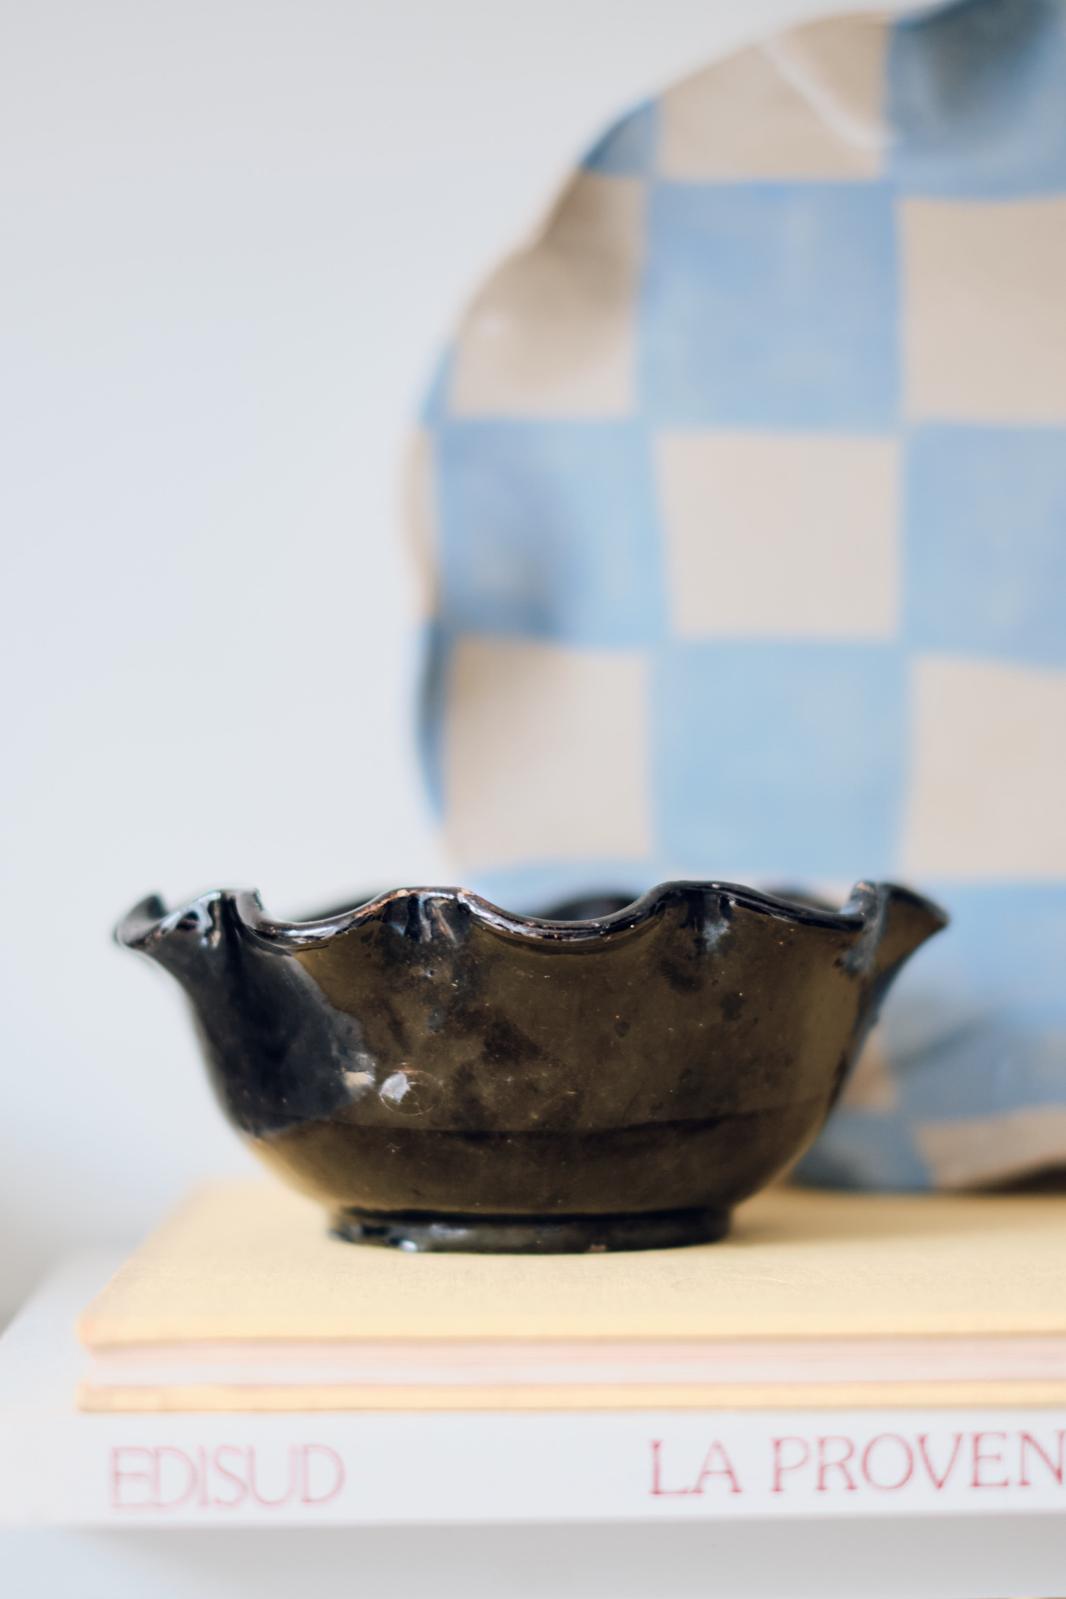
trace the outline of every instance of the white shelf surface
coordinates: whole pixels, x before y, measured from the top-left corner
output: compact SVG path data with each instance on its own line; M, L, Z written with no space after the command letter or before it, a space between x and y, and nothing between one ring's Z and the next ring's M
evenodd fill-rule
M77 1413L73 1395L85 1358L74 1337L74 1318L118 1262L96 1255L72 1260L46 1284L0 1341L0 1500L7 1568L19 1572L18 1599L77 1591L81 1599L150 1591L159 1597L236 1593L236 1572L253 1573L256 1596L291 1594L314 1545L316 1599L359 1593L416 1599L423 1593L628 1599L696 1595L842 1599L990 1599L1066 1593L1066 1487L1033 1460L1019 1472L1017 1439L1026 1432L1052 1453L1066 1429L1066 1415L1038 1410L727 1413L670 1411L608 1414L395 1413L93 1416ZM856 1461L874 1438L870 1476L885 1485L902 1476L921 1436L938 1474L956 1460L940 1490L921 1463L898 1488L863 1481L852 1491L839 1471L819 1478L800 1446L827 1434L851 1439ZM974 1435L982 1461L974 1483ZM774 1457L774 1439L793 1440Z

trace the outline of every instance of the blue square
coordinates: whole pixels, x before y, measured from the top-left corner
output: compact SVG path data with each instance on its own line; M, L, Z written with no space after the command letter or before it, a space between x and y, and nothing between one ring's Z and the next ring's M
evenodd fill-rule
M665 632L665 594L649 441L643 429L632 423L478 421L448 421L437 433L437 484L441 549L441 609L454 631L537 637L576 644L622 646L653 641Z
M653 697L653 741L660 852L681 861L692 874L726 878L747 875L793 882L820 878L847 881L890 874L895 856L905 762L905 663L893 644L680 643L663 652Z
M897 137L890 149L890 171L903 192L915 195L1006 198L1066 191L1066 13L1058 0L972 0L898 23L892 30L888 61L888 110Z
M902 1114L913 1123L1009 1116L1013 1111L1049 1106L1066 1107L1066 1029L1044 1029L1034 1022L1025 1025L1009 1015L975 1007L970 1026L948 1033L919 1056L901 1063L894 1071Z
M650 100L637 107L620 121L614 124L586 155L582 164L585 170L616 176L644 176L651 172L655 162L657 142L657 104Z
M907 444L905 478L904 628L909 642L920 648L993 656L1036 665L1066 666L1066 430L977 428L966 426L927 426L914 431Z
M922 884L950 912L950 925L900 978L900 991L909 992L911 1003L894 1017L893 1047L902 1055L917 1054L954 1029L963 1016L994 1011L1023 1023L1066 1033L1066 983L1062 982L1066 952L1066 882L963 882L947 880ZM932 1025L933 995L941 1018L939 1025Z
M902 1114L870 1110L844 1103L837 1106L811 1152L803 1158L796 1172L796 1179L802 1184L861 1189L922 1190L931 1187L931 1175L914 1139L913 1131Z
M949 911L950 923L913 966L905 969L886 1006L882 1034L905 1114L918 1121L1004 1114L1023 1105L1066 1104L1066 987L1061 980L1066 943L1066 883L1003 882L963 883L954 880L922 884Z
M897 349L897 250L892 194L883 183L729 184L656 183L651 193L641 320L641 394L652 420L670 425L821 429L859 433L885 429L897 421L899 384Z

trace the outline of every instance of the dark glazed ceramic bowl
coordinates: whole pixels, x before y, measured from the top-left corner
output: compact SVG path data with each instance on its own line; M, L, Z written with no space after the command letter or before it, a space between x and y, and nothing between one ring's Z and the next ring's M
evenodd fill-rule
M399 890L318 921L285 924L266 914L256 893L215 891L171 912L155 897L138 904L116 931L120 942L157 960L179 980L192 1000L214 1086L229 1117L271 1168L330 1207L340 1237L413 1249L568 1251L653 1247L714 1239L726 1232L732 1207L765 1185L805 1148L820 1128L894 975L908 955L947 920L931 902L891 885L859 884L841 911L728 885L681 881L659 887L632 904L605 895L541 920L508 914L471 893L451 888Z

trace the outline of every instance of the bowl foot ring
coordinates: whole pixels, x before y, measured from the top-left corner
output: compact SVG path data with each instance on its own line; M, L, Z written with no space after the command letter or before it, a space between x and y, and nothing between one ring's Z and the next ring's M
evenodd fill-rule
M395 1248L410 1252L448 1252L548 1254L593 1253L675 1247L717 1241L729 1233L730 1215L729 1209L692 1209L611 1215L527 1217L368 1212L354 1208L344 1208L334 1213L331 1230L334 1236L348 1242Z

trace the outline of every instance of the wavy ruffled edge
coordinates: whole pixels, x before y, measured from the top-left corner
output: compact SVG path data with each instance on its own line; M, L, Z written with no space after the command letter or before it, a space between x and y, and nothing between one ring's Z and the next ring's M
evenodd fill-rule
M665 908L683 899L713 900L720 914L736 907L794 924L854 932L879 916L889 896L902 896L940 925L947 925L946 913L926 898L894 884L859 881L839 911L726 882L681 880L659 884L620 909L588 920L559 920L509 912L465 887L396 888L325 916L301 921L279 919L265 909L258 890L213 890L170 910L158 894L144 898L119 922L114 935L125 947L140 948L181 925L206 924L218 915L222 902L229 906L241 927L258 943L280 951L319 947L365 923L386 921L423 929L427 939L444 930L456 910L496 931L538 942L564 942L617 937L658 916Z

